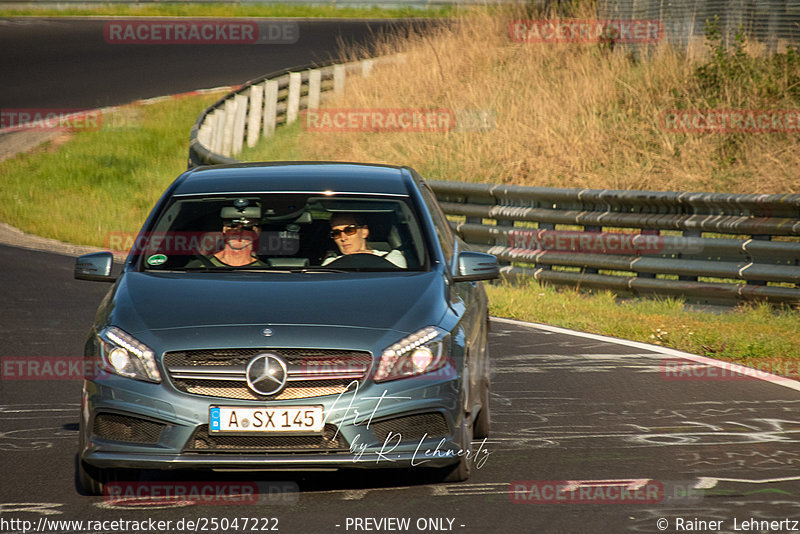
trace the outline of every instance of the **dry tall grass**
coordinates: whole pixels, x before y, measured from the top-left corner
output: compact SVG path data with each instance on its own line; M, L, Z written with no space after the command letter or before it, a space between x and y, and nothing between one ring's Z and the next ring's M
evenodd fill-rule
M471 13L427 36L413 33L385 40L379 54L406 53L404 64L376 68L368 79L349 79L346 95L325 102L328 108L447 108L455 110L490 110L496 118L495 127L488 131L433 133L322 133L303 130L298 141L306 158L409 164L429 178L560 187L776 193L800 192L798 134L681 134L664 132L659 121L662 113L674 108L707 109L706 102L693 100L695 62L661 44L645 59L636 60L628 54L595 44L541 44L512 42L507 32L510 20L529 18L525 13L512 11ZM745 100L729 101L713 107L744 107L751 109L787 109L787 102L760 101L752 94Z

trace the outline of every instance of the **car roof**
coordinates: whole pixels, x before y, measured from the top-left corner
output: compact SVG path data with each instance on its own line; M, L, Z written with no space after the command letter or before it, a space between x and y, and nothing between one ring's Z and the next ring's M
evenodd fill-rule
M338 162L264 162L200 167L186 172L178 180L173 195L219 194L230 193L307 192L360 193L408 196L408 183L413 178L408 168L388 165Z

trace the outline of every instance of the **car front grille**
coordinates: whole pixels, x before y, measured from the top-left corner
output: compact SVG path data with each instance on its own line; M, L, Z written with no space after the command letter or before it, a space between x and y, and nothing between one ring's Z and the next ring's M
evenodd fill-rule
M215 350L176 351L165 353L163 361L172 384L180 391L197 395L242 400L289 400L341 394L354 384L360 384L368 374L372 359L369 352L316 349L221 349ZM286 362L288 375L286 387L277 394L267 396L258 394L249 388L246 381L246 368L252 358L266 352L279 356Z
M144 444L154 444L158 443L161 433L167 425L124 415L101 413L95 417L92 431L93 437L103 439L121 442Z
M261 436L222 435L210 434L207 425L201 425L195 431L184 448L184 452L191 453L244 453L277 452L289 453L304 452L349 452L349 444L337 430L336 425L326 424L322 434L307 436L285 435Z

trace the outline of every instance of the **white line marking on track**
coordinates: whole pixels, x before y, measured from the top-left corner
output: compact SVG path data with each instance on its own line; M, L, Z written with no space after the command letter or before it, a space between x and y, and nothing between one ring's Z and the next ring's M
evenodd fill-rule
M511 319L492 317L492 321L526 327L556 333L591 339L654 352L666 356L677 357L726 370L733 373L751 376L759 380L795 390L800 392L800 382L784 377L761 371L754 373L754 369L739 365L710 358L650 344L571 330L564 328L536 323L532 323Z
M774 483L796 481L800 481L800 476L789 477L761 479L756 480L750 479L726 478L720 477L699 477L693 489L713 489L720 481L756 484Z

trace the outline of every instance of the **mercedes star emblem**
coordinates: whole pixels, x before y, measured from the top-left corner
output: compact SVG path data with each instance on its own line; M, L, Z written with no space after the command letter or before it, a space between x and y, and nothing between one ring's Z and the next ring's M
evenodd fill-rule
M261 395L272 395L278 393L284 388L287 378L287 368L285 362L277 356L269 353L264 353L256 356L249 362L246 371L246 377L247 383L251 390Z

